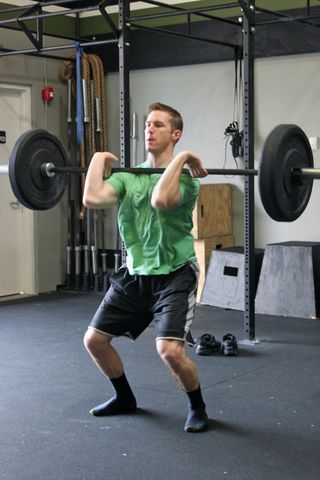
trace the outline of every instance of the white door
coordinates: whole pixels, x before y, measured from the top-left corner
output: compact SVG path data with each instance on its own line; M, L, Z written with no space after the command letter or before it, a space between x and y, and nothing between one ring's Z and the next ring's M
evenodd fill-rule
M0 231L1 235L0 246L0 297L24 293L35 293L34 270L34 222L33 213L19 204L15 198L11 188L8 175L0 175ZM7 165L10 152L17 138L25 131L31 128L31 96L29 87L0 83L0 130L6 133L6 143L0 143L0 165Z

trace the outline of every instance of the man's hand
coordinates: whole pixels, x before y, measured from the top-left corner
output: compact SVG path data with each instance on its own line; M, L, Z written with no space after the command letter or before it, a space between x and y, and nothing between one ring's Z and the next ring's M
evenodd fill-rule
M188 168L192 177L204 177L209 174L204 167L200 159L191 152L189 151L183 151L176 155L166 168L160 179L154 188L151 201L152 207L166 210L176 208L180 202L180 177L184 166Z
M110 152L96 152L93 156L91 161L93 164L96 163L102 164L100 163L104 162L104 170L103 177L106 178L110 177L112 173L112 169L113 163L117 162L118 158Z
M185 162L184 160L185 165L189 170L192 177L202 178L208 175L208 173L202 162L199 157L195 155L190 151L184 151L179 154L177 154L183 157L185 157Z

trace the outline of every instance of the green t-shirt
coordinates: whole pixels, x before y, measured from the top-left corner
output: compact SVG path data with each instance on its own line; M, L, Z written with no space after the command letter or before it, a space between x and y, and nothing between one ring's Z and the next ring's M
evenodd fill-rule
M161 175L157 174L143 175L117 172L105 181L114 186L119 202L118 219L119 231L127 252L127 264L130 274L147 275L154 275L167 274L186 264L196 260L193 237L191 231L193 225L192 214L199 191L199 181L187 175L181 175L180 184L180 190L181 200L179 206L171 210L164 210L154 209L151 205L151 198L153 190ZM151 167L147 161L138 166L142 168Z

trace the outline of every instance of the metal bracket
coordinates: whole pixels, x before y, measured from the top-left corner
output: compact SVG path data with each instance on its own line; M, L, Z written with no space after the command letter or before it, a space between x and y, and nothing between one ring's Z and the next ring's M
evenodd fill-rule
M118 30L115 25L110 16L106 11L105 8L110 4L109 0L104 0L98 4L98 8L101 14L108 24L112 31L115 38L119 39L119 34Z
M253 26L255 17L255 8L254 3L253 3L249 5L249 2L245 0L238 0L240 6L250 25Z
M35 17L37 24L37 36L35 37L30 29L29 29L24 21L24 17L34 13L38 14L42 14L42 8L37 3L35 6L30 8L17 18L17 22L26 35L34 46L40 53L43 46L43 19Z

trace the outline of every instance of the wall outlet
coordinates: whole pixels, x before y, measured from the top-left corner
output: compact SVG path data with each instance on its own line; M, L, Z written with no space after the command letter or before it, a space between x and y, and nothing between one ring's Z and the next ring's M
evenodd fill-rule
M313 151L319 150L320 145L319 138L320 137L309 137L308 139L311 147Z

